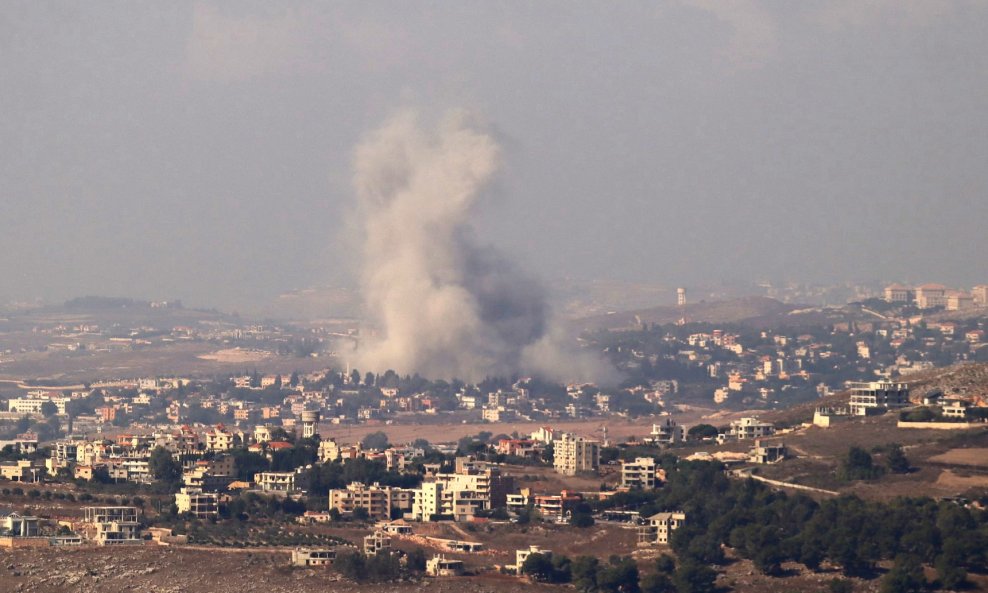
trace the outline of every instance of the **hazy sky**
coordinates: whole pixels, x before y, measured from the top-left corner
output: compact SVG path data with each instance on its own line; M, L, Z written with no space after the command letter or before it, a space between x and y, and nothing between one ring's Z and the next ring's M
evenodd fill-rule
M459 106L482 113L499 136L506 160L495 190L477 220L478 233L545 278L569 276L683 284L766 278L823 281L876 278L971 284L988 282L988 2L922 0L586 2L105 2L29 2L3 2L0 23L0 299L57 299L86 294L182 299L194 305L238 307L261 303L286 290L345 281L356 256L342 239L353 204L351 153L363 135L401 107L419 108L427 116Z

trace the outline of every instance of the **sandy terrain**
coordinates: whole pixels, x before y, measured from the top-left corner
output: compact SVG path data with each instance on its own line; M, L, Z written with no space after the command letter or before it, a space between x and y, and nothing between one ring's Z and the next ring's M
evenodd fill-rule
M946 452L929 458L930 462L954 465L961 465L988 468L988 448L959 448L957 449L952 449Z

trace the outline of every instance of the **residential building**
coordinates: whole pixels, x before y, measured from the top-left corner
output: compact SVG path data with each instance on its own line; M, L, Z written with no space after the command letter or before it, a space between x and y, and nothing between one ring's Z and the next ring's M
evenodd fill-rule
M215 493L208 493L196 488L183 487L175 496L175 503L179 513L189 513L198 519L208 519L218 517L218 495Z
M353 482L344 489L333 489L329 491L329 509L335 509L342 515L351 515L359 508L365 509L369 518L384 520L390 519L392 503L392 489L388 487L383 487L378 484L368 485L358 482Z
M254 475L254 483L264 492L283 493L288 494L296 491L296 472L261 472Z
M337 552L335 548L314 549L302 548L295 548L291 554L291 562L293 566L300 567L326 566L332 565L336 558Z
M665 446L676 444L684 440L684 430L671 418L666 417L658 423L653 423L650 434L645 441Z
M871 414L882 413L890 409L901 408L909 404L909 393L907 384L887 382L855 382L849 384L850 390L850 398L849 407L852 414L862 416Z
M599 468L600 445L599 441L584 438L565 433L560 440L554 442L554 466L556 471L564 475L573 475L584 472L596 472Z
M448 559L443 555L436 555L426 562L426 574L430 576L438 577L457 576L463 574L464 570L464 565L463 561L454 559Z
M731 422L727 433L718 435L718 441L723 442L735 440L740 440L755 439L770 436L775 433L775 428L772 424L759 421L757 417L743 417L738 420Z
M649 517L647 524L639 527L638 534L638 545L643 546L656 545L654 544L668 545L670 536L672 532L682 526L686 520L686 514L680 510L675 512L661 512Z
M538 554L550 558L552 557L552 551L547 549L543 549L536 545L531 545L527 548L516 550L516 560L513 567L516 573L520 573L525 561L533 554Z
M122 507L87 507L83 508L87 534L99 545L137 544L141 542L139 526L136 507Z
M947 418L956 419L965 419L967 416L970 403L966 400L954 398L946 398L942 400L940 405L943 416Z
M16 512L12 512L5 515L0 512L0 537L39 537L39 525L40 521L38 517L23 515Z
M658 466L656 460L651 457L640 457L632 461L626 461L622 462L621 471L621 486L628 488L633 488L652 489L656 487L658 480L657 481Z
M749 454L749 459L751 463L762 464L767 464L776 463L785 459L787 455L787 449L783 443L765 443L760 439L756 439L754 445Z

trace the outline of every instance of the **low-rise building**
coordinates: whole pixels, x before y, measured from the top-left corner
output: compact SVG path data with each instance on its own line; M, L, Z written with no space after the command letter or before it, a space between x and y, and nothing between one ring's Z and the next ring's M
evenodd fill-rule
M219 507L217 494L204 492L200 489L184 487L175 496L175 503L179 513L189 513L199 519L208 519L218 517L218 513Z
M787 449L783 443L764 443L760 439L756 439L754 446L749 453L749 459L751 463L764 464L776 463L785 459L787 455Z
M510 569L513 568L516 573L520 573L525 562L532 554L538 554L550 558L552 557L552 551L547 549L543 549L536 545L531 545L527 548L516 550L516 559L513 567L506 567Z
M762 438L774 434L776 428L772 424L759 421L757 417L743 417L731 423L727 432L718 435L718 442L724 442L736 440L744 440Z
M115 545L140 543L140 525L137 519L137 507L117 506L119 507L87 507L83 508L87 534L97 545Z
M296 476L295 472L261 472L254 475L254 481L257 487L263 492L280 493L290 494L296 492Z
M292 551L291 558L291 562L293 566L302 567L325 566L332 565L336 558L337 554L337 550L333 548L312 549L308 548L297 548Z
M661 512L649 517L647 524L639 527L638 534L638 546L648 546L657 544L668 545L670 536L672 532L682 526L686 520L686 514L680 510L673 512Z
M363 551L366 556L374 556L383 553L391 552L391 537L386 533L380 530L376 530L363 538Z
M454 559L449 559L442 555L436 555L426 562L426 574L430 576L438 577L457 576L462 575L464 571L464 565L463 561Z

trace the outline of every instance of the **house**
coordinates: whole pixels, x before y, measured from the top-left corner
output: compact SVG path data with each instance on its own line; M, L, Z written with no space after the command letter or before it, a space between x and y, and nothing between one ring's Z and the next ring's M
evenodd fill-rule
M281 493L288 494L296 491L296 472L261 472L254 475L254 483L259 487L262 492Z
M527 548L516 550L516 560L514 565L506 568L515 570L515 572L520 574L525 561L533 554L538 554L550 558L552 557L552 551L547 549L543 549L536 545L531 545Z
M660 512L647 518L648 523L638 528L638 546L648 546L657 544L668 545L670 536L672 532L682 526L686 520L686 514L681 511L673 512Z
M189 513L198 519L208 519L218 517L218 495L215 493L210 493L204 492L200 489L183 487L180 492L175 494L175 503L179 513Z
M676 422L670 418L666 418L658 423L653 423L650 435L644 440L659 445L671 445L680 442L684 439L684 432L683 427L678 426Z
M464 571L464 563L460 560L448 559L443 555L436 555L426 562L426 574L430 576L438 577L457 576L462 575Z
M945 398L940 402L941 411L944 417L954 419L962 419L966 418L970 404L968 401L956 398Z
M11 512L7 515L0 511L0 536L17 537L37 537L39 534L39 518L32 516L22 515L16 512Z
M332 565L336 558L337 552L335 548L312 549L306 548L297 548L292 551L291 558L291 565L298 567L327 566Z
M727 432L718 435L717 439L720 444L728 441L754 439L770 436L775 433L775 428L773 424L761 422L755 417L743 417L731 423Z
M760 439L756 439L755 443L749 454L749 459L752 463L761 464L765 464L776 463L785 459L787 455L787 449L783 443L768 443L764 444Z
M136 544L141 542L140 533L140 525L137 519L137 507L118 506L120 507L84 507L84 518L87 535L96 543L103 546L110 545Z

